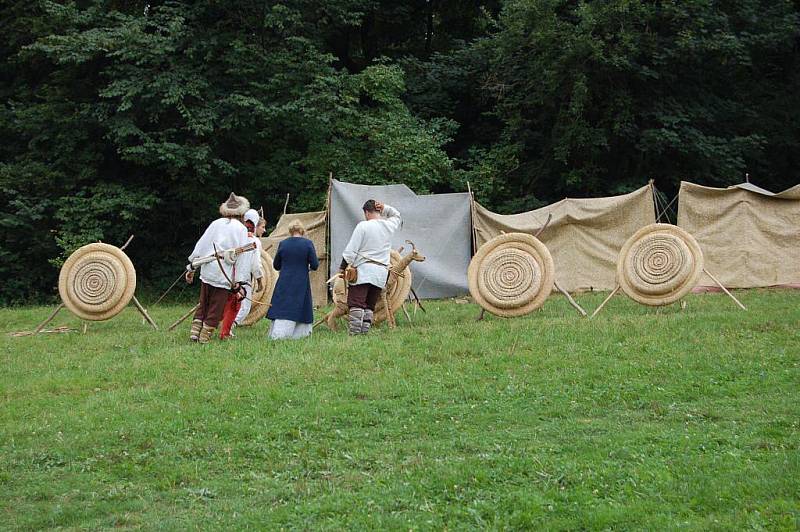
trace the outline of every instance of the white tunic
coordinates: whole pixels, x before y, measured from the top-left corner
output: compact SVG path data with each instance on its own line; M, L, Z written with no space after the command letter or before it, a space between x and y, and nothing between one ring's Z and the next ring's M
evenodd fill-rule
M214 254L214 244L218 252L225 250L244 246L249 243L247 228L238 220L226 218L221 218L212 222L198 241L189 258L190 262L195 259L204 257ZM250 281L252 259L252 254L256 253L255 250L241 254L237 259L234 265L228 264L224 259L220 259L227 276L235 282ZM215 287L229 289L231 285L221 272L217 260L201 265L200 277L203 282Z
M381 218L362 221L356 227L343 253L344 260L349 264L356 267L358 272L356 284L363 284L368 283L381 288L385 287L390 263L391 237L402 225L402 220L398 211L389 205L384 205Z
M262 244L259 238L248 234L248 241L255 242L257 249L251 252L247 252L247 255L252 255L251 270L252 277L250 286L245 286L245 293L246 297L241 302L239 311L234 321L239 326L248 315L252 306L252 297L255 287L255 280L263 277L264 273L262 270L261 257Z
M251 269L250 269L253 281L262 277L266 273L262 271L261 256L263 248L260 238L257 237L248 233L248 242L253 242L257 245L256 250L247 253L251 255Z

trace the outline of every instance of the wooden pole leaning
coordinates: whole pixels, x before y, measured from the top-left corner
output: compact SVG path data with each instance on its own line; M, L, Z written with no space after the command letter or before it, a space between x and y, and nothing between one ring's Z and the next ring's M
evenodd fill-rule
M199 304L197 304L189 311L183 315L175 322L166 329L170 331L174 330L177 326L184 322L186 319L195 313L199 306Z
M587 316L587 312L572 298L570 294L559 285L557 281L554 281L554 285L558 291L562 293L567 299L570 304L578 311L581 316L585 317Z
M707 274L723 291L726 294L743 310L748 310L728 289L713 275L706 269L704 267L703 272Z
M614 289L604 300L600 305L593 313L590 317L590 319L595 317L613 296L619 291L621 287L618 284Z
M138 300L135 295L131 297L134 304L137 309L142 315L147 322L156 330L159 330L156 324L153 320L149 315L147 311L141 304Z
M56 308L47 319L40 324L33 332L34 335L39 333L43 330L45 326L53 320L61 309L66 305L62 302Z

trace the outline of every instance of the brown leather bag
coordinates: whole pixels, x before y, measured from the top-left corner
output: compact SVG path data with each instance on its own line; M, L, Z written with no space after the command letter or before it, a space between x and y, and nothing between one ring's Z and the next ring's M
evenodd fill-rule
M352 284L357 281L357 269L349 264L344 271L343 277L346 282Z

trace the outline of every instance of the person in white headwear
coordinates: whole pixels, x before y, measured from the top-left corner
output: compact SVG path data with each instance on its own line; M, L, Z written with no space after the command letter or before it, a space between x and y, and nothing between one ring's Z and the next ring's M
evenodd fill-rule
M200 269L201 288L199 303L191 327L190 340L202 343L208 343L222 318L231 291L239 291L242 283L249 281L252 252L240 253L232 263L222 259L204 263ZM211 256L216 252L243 247L249 243L246 228L243 223L243 216L249 208L249 201L244 197L231 193L228 199L220 205L220 218L211 223L196 244L188 259L189 263L185 277L188 284L193 281L195 273L190 265L196 259Z
M266 221L262 219L257 210L251 209L244 214L244 222L248 232L248 241L255 243L257 247L255 251L248 254L252 256L251 265L251 276L250 285L245 285L245 298L241 301L241 305L239 311L232 325L237 326L241 324L251 311L253 292L262 290L262 282L264 274L261 263L262 244L257 231L266 226ZM230 335L233 336L232 330Z

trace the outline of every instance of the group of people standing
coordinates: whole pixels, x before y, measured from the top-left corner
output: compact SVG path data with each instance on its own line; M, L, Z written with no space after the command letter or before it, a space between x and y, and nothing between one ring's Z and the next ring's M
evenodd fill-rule
M263 214L251 208L247 198L231 193L228 199L219 206L220 218L211 223L197 242L190 256L185 278L188 283L193 283L195 272L192 262L199 261L201 286L199 302L191 325L190 340L204 344L210 341L221 323L220 339L233 337L236 326L241 324L255 304L263 304L252 299L253 288L260 292L264 276L261 265L261 238L267 225ZM365 220L357 225L344 251L339 272L348 282L348 330L351 335L366 334L371 327L376 304L387 280L390 261L391 237L402 225L400 213L390 206L370 199L363 206ZM305 229L298 220L289 225L289 237L280 242L273 260L273 267L279 274L266 317L272 321L269 334L272 339L299 339L312 334L313 310L309 273L319 267L319 260L312 241L304 237Z

